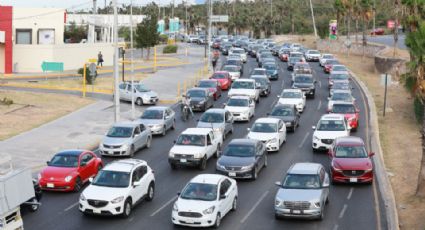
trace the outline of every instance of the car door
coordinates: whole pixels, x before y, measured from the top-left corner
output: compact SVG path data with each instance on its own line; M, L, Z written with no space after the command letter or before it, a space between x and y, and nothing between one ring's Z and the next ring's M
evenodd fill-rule
M279 140L279 144L282 144L286 139L286 126L282 120L279 120L278 123L278 130Z
M253 116L255 113L255 103L250 97L249 102L250 115Z
M143 192L142 177L143 177L142 170L142 166L139 166L133 170L131 180L131 190L130 194L132 198L133 202L133 204L135 203L142 198L145 193Z
M150 130L146 128L147 127L143 124L140 124L139 127L141 133L140 134L140 143L141 147L146 145L149 137L150 135Z
M141 127L137 126L133 129L133 143L135 147L136 152L139 148L141 148L142 144L142 137L141 133L140 128Z
M126 92L127 84L125 83L121 83L119 86L119 95L121 100L127 100L126 97Z
M206 150L207 158L209 158L214 154L216 149L216 145L213 141L214 135L211 131L210 133L206 135L207 145Z
M231 184L229 180L226 178L220 182L219 195L219 209L222 215L222 218L231 208L232 202L233 200L229 193L228 194L229 190Z
M82 181L86 181L87 179L93 175L94 160L92 155L88 153L84 153L80 156L79 165L79 175Z

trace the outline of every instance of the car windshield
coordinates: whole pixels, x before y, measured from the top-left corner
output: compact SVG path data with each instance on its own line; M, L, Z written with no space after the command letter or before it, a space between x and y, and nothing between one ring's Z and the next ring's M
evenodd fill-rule
M333 65L338 64L340 63L336 60L332 59L328 60L326 62L327 65Z
M148 92L151 90L149 89L143 85L141 84L137 84L136 86L135 84L135 89L140 92Z
M225 64L228 65L239 65L239 64L238 60L227 60Z
M266 78L257 77L254 77L250 79L254 79L256 82L257 83L261 85L262 86L263 86L267 85L268 81Z
M288 107L278 107L272 110L274 111L271 112L271 116L293 116L294 114L294 110Z
M242 54L245 52L242 50L233 50L233 53L238 54Z
M246 99L234 98L230 98L228 101L227 105L229 106L244 107L248 107L249 105L249 101Z
M254 132L269 133L273 133L277 132L277 124L273 123L261 123L257 122L252 126L251 131Z
M332 95L331 100L334 101L345 101L350 102L352 101L352 97L350 93L346 93L334 92Z
M282 98L300 98L302 97L302 93L300 92L292 92L284 91L286 92L282 92L281 97Z
M222 69L225 71L232 72L238 72L239 70L237 66L226 66Z
M340 158L367 158L368 156L368 155L364 147L365 146L337 146L335 150L335 157Z
M55 155L50 161L48 164L48 166L61 167L78 167L78 156L74 155Z
M302 57L302 53L291 53L290 56L293 57Z
M287 174L282 184L282 187L288 189L318 189L320 188L320 184L318 175L308 174Z
M310 76L302 76L298 75L300 76L296 76L294 80L295 83L313 83L313 78Z
M206 92L203 90L190 90L189 92L188 90L187 96L191 98L195 98L199 97L200 98L204 98L206 96Z
M254 146L247 145L243 145L229 144L225 149L223 153L223 155L227 156L240 157L251 157L255 155L255 150Z
M346 74L331 74L330 77L331 80L348 80L349 78L350 77ZM333 70L335 70L334 68Z
M321 120L318 125L317 128L318 131L345 131L345 126L344 121L340 120Z
M235 81L232 85L231 89L254 89L255 87L254 82L250 81Z
M289 60L290 63L294 63L299 62L301 61L301 57L290 57Z
M254 69L251 74L252 75L266 75L266 74L265 70L255 69Z
M354 105L348 104L334 104L332 107L332 113L342 113L340 114L355 113L356 111Z
M180 196L180 198L190 200L192 200L213 201L217 199L217 185L213 184L197 183L189 183L184 189Z
M323 55L323 59L333 59L333 56L331 55Z
M124 188L129 186L130 177L130 173L126 172L114 171L104 170L100 170L96 176L93 180L92 185L109 187L113 187Z
M152 110L145 110L142 115L141 118L142 119L162 119L163 117L163 111L161 110L156 110L150 109Z
M179 136L176 142L177 145L181 145L198 146L205 146L205 136L201 135L193 135L187 134L183 134Z
M272 65L264 65L263 67L267 70L276 70L276 66Z
M212 123L220 123L224 122L224 114L215 112L207 112L203 114L200 119L201 122Z
M226 77L227 76L223 73L214 73L212 77L214 79L225 79Z
M333 87L332 85L331 90L335 90L337 89L344 90L348 90L350 89L350 85L347 83L335 83L334 81Z
M212 81L201 81L200 80L199 85L198 87L203 88L215 88L217 85L217 83Z
M124 127L114 126L116 127L112 127L107 134L107 137L122 138L126 138L131 137L133 130L133 128L131 127Z
M309 54L320 54L318 51L314 50L310 51L309 50Z
M344 66L333 66L333 69L331 70L336 71L347 71L346 67Z

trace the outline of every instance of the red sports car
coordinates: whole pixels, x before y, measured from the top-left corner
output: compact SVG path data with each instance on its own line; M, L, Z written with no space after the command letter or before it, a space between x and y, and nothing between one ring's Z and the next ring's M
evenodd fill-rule
M47 162L47 166L39 173L38 178L40 187L44 190L59 191L79 191L88 180L89 178L94 177L103 166L103 161L92 152L85 150L67 150L58 153L49 161Z
M209 78L211 79L215 79L219 81L221 85L221 89L224 90L228 90L230 87L232 82L231 77L229 73L230 72L224 71L217 71Z
M360 116L359 113L360 111L354 103L346 102L339 102L333 104L332 109L329 113L339 114L343 114L351 128L351 131L356 131L359 125L359 120Z
M337 182L346 183L372 183L373 179L373 166L371 157L375 154L371 152L369 154L366 150L365 145L362 139L358 137L350 136L336 138L333 145L329 150L329 155L331 159L331 178L333 183Z
M222 94L221 85L219 81L215 79L207 79L205 80L200 80L198 85L197 86L197 87L202 88L206 88L211 92L213 93L214 100L217 100Z

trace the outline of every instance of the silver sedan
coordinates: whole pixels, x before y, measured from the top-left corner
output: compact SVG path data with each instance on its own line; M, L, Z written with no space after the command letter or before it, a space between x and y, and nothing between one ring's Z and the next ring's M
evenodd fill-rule
M176 124L175 121L175 113L171 108L162 106L152 106L154 107L150 107L144 111L142 115L137 121L149 127L153 135L159 134L163 136L165 136L167 130L170 129L175 129Z

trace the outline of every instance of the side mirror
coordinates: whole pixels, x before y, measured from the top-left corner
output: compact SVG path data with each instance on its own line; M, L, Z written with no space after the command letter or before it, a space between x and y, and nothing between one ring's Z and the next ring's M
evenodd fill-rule
M175 145L176 141L176 140L174 140L173 142Z
M316 126L312 126L312 129L315 130L316 130Z
M50 163L50 161L46 161L46 164L49 165Z
M280 95L277 95L277 98L280 98Z
M265 114L268 116L270 116L270 113L268 112Z
M89 183L92 183L93 181L93 177L91 177L88 179Z
M250 130L250 128L247 128L248 133Z
M275 184L276 185L280 187L282 186L281 182L280 181L276 181Z
M323 188L329 188L329 181L327 181L325 180L322 185ZM328 178L328 180L329 180L329 179Z
M87 165L87 162L80 162L80 167L83 167Z
M141 134L134 134L133 137L134 138L139 136Z
M369 157L371 157L375 155L375 153L373 152L369 152Z
M328 102L331 98L332 97L327 97Z
M223 106L226 106L227 104L228 103L223 103Z
M137 186L141 185L141 180L133 182L133 186Z
M177 193L177 196L180 196L181 194L181 192L179 190Z
M228 197L224 194L220 195L220 200L227 198Z

